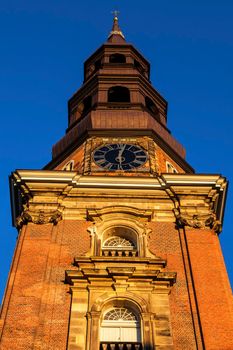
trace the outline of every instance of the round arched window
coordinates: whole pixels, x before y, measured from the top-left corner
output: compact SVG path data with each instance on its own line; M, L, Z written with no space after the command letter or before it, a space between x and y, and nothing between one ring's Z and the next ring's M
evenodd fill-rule
M106 313L104 316L104 321L115 321L120 322L137 321L136 315L130 310L126 308L114 308Z
M134 343L141 342L141 333L139 317L135 313L134 311L128 308L124 307L115 307L105 313L101 325L101 330L100 334L101 342L107 342L120 343L118 342L127 343Z
M125 248L134 248L135 246L133 242L128 239L127 239L123 237L118 236L115 236L111 237L104 242L104 247L106 247L118 249Z
M127 256L125 257L132 256L136 256L138 255L137 248L134 243L134 242L129 239L122 236L113 236L104 241L102 248L102 252L104 256Z
M102 248L101 246L103 256L119 256L121 257L138 256L137 235L135 231L128 227L122 226L115 226L107 229L104 233L102 239Z

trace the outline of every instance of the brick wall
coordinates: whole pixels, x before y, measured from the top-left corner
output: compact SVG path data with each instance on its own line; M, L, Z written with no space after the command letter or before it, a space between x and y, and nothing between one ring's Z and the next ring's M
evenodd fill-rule
M173 337L174 345L174 349L179 350L191 350L196 349L196 340L192 314L188 287L181 243L178 230L175 227L175 223L150 223L150 228L152 229L152 233L150 234L149 247L152 252L158 256L167 260L167 266L165 270L177 272L177 280L172 288L170 296L170 302L171 318Z
M62 220L56 227L51 224L41 225L29 224L23 228L20 234L12 267L2 311L2 319L4 323L1 345L1 350L41 349L51 349L62 350L66 348L71 298L68 286L64 284L64 270L73 269L72 262L74 257L86 254L90 247L90 238L87 229L90 223L83 221L68 221ZM232 296L217 236L210 230L178 230L174 223L164 222L153 222L148 224L152 230L149 240L149 249L156 255L167 260L166 271L177 271L177 280L171 290L170 297L170 305L172 332L175 350L184 350L202 349L201 333L199 323L201 324L206 350L233 350L233 343Z
M23 228L20 239L22 244L18 244L14 262L13 263L6 296L2 312L2 316L5 320L2 336L1 347L2 350L30 349L49 349L64 350L66 346L69 319L70 301L69 287L64 284L64 270L72 268L72 263L74 256L81 255L88 251L90 244L90 238L86 228L90 223L75 221L61 221L56 227L51 224L43 225L28 224L26 229Z
M186 233L188 250L189 252L195 288L203 333L205 341L206 349L217 350L233 350L233 300L230 286L224 262L222 255L218 236L210 230L194 230L188 229Z

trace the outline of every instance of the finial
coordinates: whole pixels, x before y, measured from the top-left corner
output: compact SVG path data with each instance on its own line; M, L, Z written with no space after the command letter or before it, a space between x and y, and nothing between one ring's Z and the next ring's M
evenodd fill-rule
M115 10L111 12L114 16L114 19L118 20L118 14L121 12L117 10Z
M121 30L120 29L118 22L118 14L121 13L117 10L115 10L111 12L114 16L113 23L112 31L110 33L108 37L109 38L113 35L119 35L124 39L125 39L123 34Z

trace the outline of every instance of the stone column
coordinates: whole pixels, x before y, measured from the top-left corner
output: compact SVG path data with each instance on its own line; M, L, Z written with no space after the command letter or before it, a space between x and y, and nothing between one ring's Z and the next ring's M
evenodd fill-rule
M87 350L91 350L95 349L97 350L99 349L100 335L100 317L101 313L92 311L90 314L91 314L91 328L90 341L89 348L87 348Z
M72 295L72 300L70 316L70 321L69 334L67 350L86 350L86 345L85 347L86 342L87 324L87 318L88 297L88 293L86 289L77 287L71 287Z

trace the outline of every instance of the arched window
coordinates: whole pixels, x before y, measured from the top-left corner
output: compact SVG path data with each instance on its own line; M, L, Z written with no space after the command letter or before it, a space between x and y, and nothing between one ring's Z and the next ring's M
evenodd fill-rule
M98 59L95 63L95 71L96 71L102 68L102 64L101 59Z
M102 255L105 256L117 256L122 257L137 256L138 254L137 244L137 240L135 232L129 228L123 227L112 227L105 232L103 237L102 250Z
M150 98L146 96L145 99L145 104L148 109L152 114L153 112L153 115L158 116L159 116L159 112L158 109L155 104Z
M104 244L105 247L124 249L125 248L134 248L134 243L131 241L123 237L117 236L113 236L105 241Z
M123 307L115 307L105 312L101 324L100 337L101 345L102 349L136 349L141 349L141 334L140 319L133 309L121 306ZM120 343L122 347L119 348ZM113 347L117 345L118 347Z
M145 72L144 71L144 70L142 66L138 61L134 59L134 67L141 73Z
M126 63L126 58L123 54L115 53L116 54L112 54L109 58L109 63Z
M86 97L78 104L76 112L77 116L76 120L77 119L79 118L84 114L91 108L92 104L92 95L91 97L90 95Z
M177 169L170 163L168 162L166 162L166 166L168 174L169 173L178 173Z
M65 164L62 169L63 170L68 171L72 171L74 168L74 160L71 160Z
M108 91L108 102L130 102L130 92L128 88L121 86L113 86L115 87L111 87Z
M83 109L83 113L84 113L90 109L92 105L92 96L87 96L83 101L84 108Z

